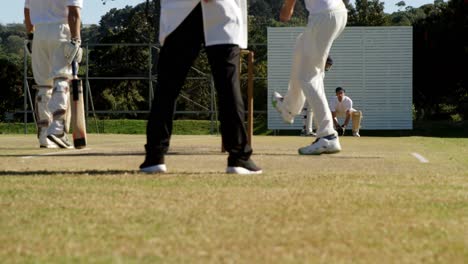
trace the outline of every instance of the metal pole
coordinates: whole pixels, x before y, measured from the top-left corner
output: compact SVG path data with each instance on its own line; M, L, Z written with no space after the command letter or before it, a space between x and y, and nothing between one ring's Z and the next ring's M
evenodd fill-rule
M254 69L254 53L253 51L249 51L248 56L248 84L247 88L248 102L248 142L252 147L253 129L253 114L254 110L253 97L253 91L254 85L253 81Z
M23 80L24 98L24 133L27 134L27 54L26 47L24 47L24 76Z
M86 68L85 73L86 85L88 85L89 71L89 45L90 44L86 43ZM85 87L88 88L83 91L84 92L85 108L85 116L87 120L88 118L89 110L88 112L89 107L88 102L89 104L88 95L88 89L90 89L90 87Z
M215 95L214 80L212 75L210 75L210 82L211 92L210 109L210 135L213 135L214 133L214 111L215 113L214 105Z
M152 45L153 44L149 43L148 69L149 85L149 106L150 111L151 111L153 96L153 92L152 67Z

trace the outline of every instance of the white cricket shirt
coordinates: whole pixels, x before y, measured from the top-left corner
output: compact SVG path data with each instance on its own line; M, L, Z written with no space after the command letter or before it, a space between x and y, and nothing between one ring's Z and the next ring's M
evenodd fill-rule
M161 0L160 32L159 41L163 45L166 37L178 27L197 5L201 2L203 17L203 21L206 47L219 44L235 44L242 48L247 48L247 4L246 0L210 0L206 2L202 0Z
M344 96L342 101L340 102L339 102L337 97L336 96L331 100L330 105L330 109L332 112L336 112L337 114L344 113L347 111L352 109L353 103L351 99L349 97L345 96Z
M46 24L59 23L68 24L68 6L76 6L82 9L83 5L83 0L25 0L25 8L29 8L30 12L31 23L34 25L39 24Z

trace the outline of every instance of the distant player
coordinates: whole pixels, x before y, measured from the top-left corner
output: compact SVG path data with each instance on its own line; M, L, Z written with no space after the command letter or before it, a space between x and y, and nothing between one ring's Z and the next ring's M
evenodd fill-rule
M81 59L80 37L81 15L81 9L83 5L83 0L25 0L24 12L26 28L28 35L27 47L32 57L32 67L35 84L32 88L36 89L35 104L37 118L38 134L40 147L47 148L72 148L72 144L68 141L67 132L70 120L69 101L69 81L72 76L71 63L75 58L79 63Z
M332 115L334 123L335 128L340 135L344 135L350 120L352 120L352 135L356 137L360 137L359 130L362 117L362 112L357 110L353 108L353 102L350 97L345 95L345 90L341 87L337 87L335 91L337 96L333 98L330 103L330 108ZM337 116L338 117L345 119L342 125L339 124Z
M326 60L334 40L339 36L346 26L347 18L347 10L342 0L305 0L306 7L309 12L309 19L307 27L302 34L297 37L288 91L284 98L279 94L275 92L272 98L272 104L280 113L283 119L287 123L292 123L295 115L299 114L306 99L316 119L317 129L317 139L310 145L303 147L298 150L299 154L304 155L317 155L323 153L335 153L341 151L341 147L337 133L333 126L333 119L330 111L325 93L323 82ZM292 17L296 0L285 0L280 15L280 21L288 21Z

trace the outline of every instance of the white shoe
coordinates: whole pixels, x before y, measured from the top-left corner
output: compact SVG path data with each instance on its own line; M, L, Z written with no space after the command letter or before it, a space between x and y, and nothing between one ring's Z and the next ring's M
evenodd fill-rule
M225 173L234 174L239 174L243 175L254 174L262 174L262 169L255 164L252 159L248 159L247 161L240 160L236 162L231 163L231 165L236 165L234 166L229 166L229 163Z
M360 137L360 134L357 132L353 132L353 136L356 137Z
M330 135L328 136L319 138L314 141L311 145L304 147L298 149L299 154L302 155L319 155L323 153L325 154L329 154L336 153L341 151L341 146L338 137L334 135Z
M252 171L242 167L227 167L226 172L226 173L231 174L247 175L252 174L262 174L262 170L256 171Z
M272 94L271 101L273 106L280 114L284 122L288 124L292 124L294 121L294 116L289 112L284 110L283 107L283 103L284 99L282 95L277 92L275 92Z
M141 172L148 173L163 173L167 172L167 168L165 164L159 164L157 165L149 166L145 167L141 167L140 170Z
M47 140L48 139L59 146L61 148L69 149L73 148L73 146L71 142L69 140L66 133L62 133L64 134L58 135L51 134L47 136Z
M40 148L55 149L60 147L58 145L54 143L49 140L46 140L49 142L45 143L40 143Z
M40 148L59 148L59 146L47 138L47 128L40 127L39 138L39 142Z

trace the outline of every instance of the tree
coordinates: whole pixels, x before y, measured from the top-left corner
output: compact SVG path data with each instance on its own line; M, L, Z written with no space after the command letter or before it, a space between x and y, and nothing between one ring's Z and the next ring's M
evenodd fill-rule
M344 2L347 6L350 13L348 17L348 26L383 26L387 24L385 17L384 8L384 3L377 0L356 0L355 2L356 6L355 9L350 7L353 5L348 2Z
M112 9L101 18L99 26L88 31L90 37L100 44L107 43L139 43L143 44L154 43L156 40L157 30L149 23L146 13L148 6L144 3L133 7L127 6L122 9ZM89 55L89 71L93 77L127 77L131 78L135 77L148 76L148 71L149 46L140 46L115 45L111 46L90 46ZM93 91L94 102L100 109L121 110L135 110L147 108L146 98L148 94L148 81L134 80L106 80L102 81L95 81L90 84Z
M406 6L406 5L405 1L399 1L399 2L395 4L395 5L399 7L399 9L400 11L402 7Z
M0 95L0 120L4 120L6 112L13 112L17 109L21 107L23 93L22 84L22 75L21 59L19 56L12 54L6 54L0 47L0 83L2 83L2 92Z
M421 7L428 15L425 19L419 20L413 24L414 32L414 90L415 106L423 114L418 117L422 119L447 119L449 115L457 115L465 119L468 117L468 94L466 86L466 68L465 64L467 52L464 42L459 40L460 36L466 35L467 18L464 12L466 5L463 0L453 0L446 3L436 0L433 6L425 6Z

